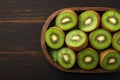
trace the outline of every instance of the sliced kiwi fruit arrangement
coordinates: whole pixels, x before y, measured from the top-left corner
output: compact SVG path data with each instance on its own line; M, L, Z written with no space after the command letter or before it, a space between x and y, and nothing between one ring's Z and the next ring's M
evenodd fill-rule
M110 8L99 7L85 8L74 7L72 8L67 8L59 10L52 14L47 20L44 25L41 37L41 41L42 49L44 54L47 59L53 66L62 71L68 72L79 73L99 73L108 72L119 71L120 69L120 11L116 9Z

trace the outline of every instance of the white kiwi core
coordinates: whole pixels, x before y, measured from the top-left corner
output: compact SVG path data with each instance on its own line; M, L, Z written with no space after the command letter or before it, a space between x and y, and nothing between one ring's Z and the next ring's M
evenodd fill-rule
M110 58L108 62L110 64L114 64L116 61L116 59L114 58Z
M70 61L69 56L70 55L65 54L63 55L63 59L65 62L69 62Z
M85 26L86 25L88 25L92 23L92 19L90 17L88 18L84 21Z
M105 36L101 36L103 35L99 36L98 35L97 39L99 42L103 42L105 40Z
M120 45L120 40L118 42Z
M67 17L63 18L65 19L62 19L61 23L63 24L71 22L71 19Z
M110 23L115 24L117 23L117 19L114 17L109 17L109 19L108 19Z
M54 34L53 33L51 37L53 42L56 42L58 40L58 36Z
M71 40L74 41L79 41L80 40L80 36L76 35L75 35L71 37Z
M92 57L90 56L86 56L84 59L85 62L88 63L92 61Z

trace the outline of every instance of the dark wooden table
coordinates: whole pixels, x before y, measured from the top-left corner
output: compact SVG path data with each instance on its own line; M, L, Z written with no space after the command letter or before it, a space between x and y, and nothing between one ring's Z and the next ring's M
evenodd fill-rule
M120 72L111 73L107 74L75 74L62 72L52 67L46 60L42 54L42 52L40 44L41 30L45 21L50 14L59 9L67 7L78 7L83 6L87 7L92 6L101 6L115 8L120 9L120 0L94 0L68 0L0 0L0 80L19 80L17 79L24 80L120 80Z

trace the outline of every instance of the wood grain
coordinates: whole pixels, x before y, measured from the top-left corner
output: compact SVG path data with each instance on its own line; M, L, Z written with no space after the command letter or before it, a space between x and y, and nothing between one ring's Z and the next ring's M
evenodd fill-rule
M46 17L41 13L37 13L32 10L27 9L29 10L26 9L24 10L19 9L17 10L4 10L6 11L2 10L0 13L0 23L43 23L46 19ZM9 15L8 13L9 11ZM6 16L8 17L5 17Z
M0 26L0 51L33 51L40 50L40 38L41 34L40 36L41 32L40 31L42 27L42 24L41 23L35 24L37 23L28 23L30 24L26 23L1 23Z
M29 52L0 52L0 65L3 66L11 67L15 67L20 66L18 67L23 66L28 66L36 64L38 62L37 59L38 59L42 56L40 52L41 51L31 51Z
M35 22L39 23L43 23L46 19L45 14L42 12L40 10L41 7L38 6L38 3L40 2L36 1L31 1L33 0L26 1L12 0L1 0L2 5L1 3L0 6L0 23L37 23ZM37 7L39 8L36 8Z
M61 0L60 1L54 0L53 1L49 0L0 0L0 80L6 80L10 79L15 80L21 79L19 80L51 80L72 79L80 80L78 79L89 80L87 79L93 80L94 78L97 80L102 79L102 80L110 78L112 80L112 77L114 80L119 79L120 79L119 74L119 73L109 75L101 76L104 74L94 75L85 75L77 74L79 75L73 74L68 74L60 72L52 67L44 58L42 55L43 52L42 52L40 44L41 31L44 23L50 14L51 14L55 11L62 8L74 6L107 6L116 8L120 9L119 5L117 5L115 4L120 2L118 1L114 1L114 3L110 4L111 3L110 1L106 2L105 1L97 0L96 2L92 1L73 0L69 1ZM49 76L45 77L43 77L47 75ZM90 77L92 76L93 78Z
M40 41L41 29L43 25L45 20L46 20L47 16L37 8L37 9L32 6L35 6L37 2L29 1L10 0L1 0L0 7L0 79L12 79L16 80L15 78L19 77L20 75L24 76L24 74L32 75L32 72L38 72L34 69L39 66L40 66L41 60L43 56L42 57L42 52L40 46ZM37 69L39 69L38 67Z
M26 75L33 76L33 74L38 74L34 72L36 72L36 70L39 70L40 65L42 65L40 61L41 61L41 56L42 58L41 51L33 51L27 52L29 51L25 52L14 52L16 51L12 52L12 51L10 52L0 52L0 79L5 79L3 80L9 79L18 80L20 78L24 78L25 76Z

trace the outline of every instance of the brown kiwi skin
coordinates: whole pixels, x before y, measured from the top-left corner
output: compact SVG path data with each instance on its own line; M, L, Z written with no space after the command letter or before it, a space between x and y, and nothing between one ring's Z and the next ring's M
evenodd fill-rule
M99 28L100 26L100 22L101 18L98 12L97 12L93 10L87 10L90 12L96 15L98 19L98 23L95 29L94 30Z
M94 55L95 53L98 57L99 58L98 52L94 49L90 47L88 47L82 50L90 50L94 52ZM77 53L77 57L78 59L79 52ZM79 64L78 60L77 63L78 64ZM98 65L97 63L96 67ZM90 69L93 70L95 69ZM99 60L98 61L99 63ZM86 71L87 71L87 70L86 69Z
M84 49L84 50L88 49L86 50L90 50L94 52L95 52L96 55L99 56L97 51L94 49L90 47Z
M69 48L75 51L79 51L87 47L88 43L88 38L86 33L86 36L87 38L84 44L79 47L72 47L68 45L66 46Z
M114 32L114 31L109 29L104 25L102 21L101 22L101 27L106 30L110 32ZM102 17L101 16L101 18L102 18Z
M94 31L90 33L89 36L89 42L91 46L95 49L98 49L93 46L95 45L92 45L90 41L91 35L92 35Z
M62 34L60 34L64 36L65 39L65 35L65 34L63 30L55 26L54 26L50 28L54 28L61 32L62 32ZM64 43L63 44L64 46Z
M92 35L94 31L90 33L89 36L89 42L91 46L95 49L96 49L98 48L94 47L94 45L92 45L90 41L91 35ZM97 49L100 50L102 49ZM101 29L101 28L100 27L100 29Z
M111 30L105 27L105 26L101 21L101 24L102 28L110 32L116 32L113 30Z
M100 53L100 66L103 67L102 65L102 61L105 56L110 52L117 52L117 51L111 48L109 48L105 50Z
M90 50L94 52L99 56L100 55L98 55L96 50L90 47L85 49Z
M116 36L120 31L117 31L119 32L115 32L113 35L112 42L112 46L114 49L113 41ZM117 49L117 51L118 51L118 50ZM120 50L119 51L120 53Z
M65 12L69 12L75 15L76 17L77 18L78 18L78 15L72 10L70 9L66 9L62 11L61 10L60 14ZM79 20L77 20L77 21L78 21Z
M70 28L72 29L77 25L78 21L78 17L77 12L76 14L73 10L69 9L66 9L62 11L59 13L59 15L65 12L69 12L75 15L75 16L77 20L77 21L74 27Z
M111 30L106 27L102 22L101 20L101 27L106 30L110 32L116 32L113 30Z

